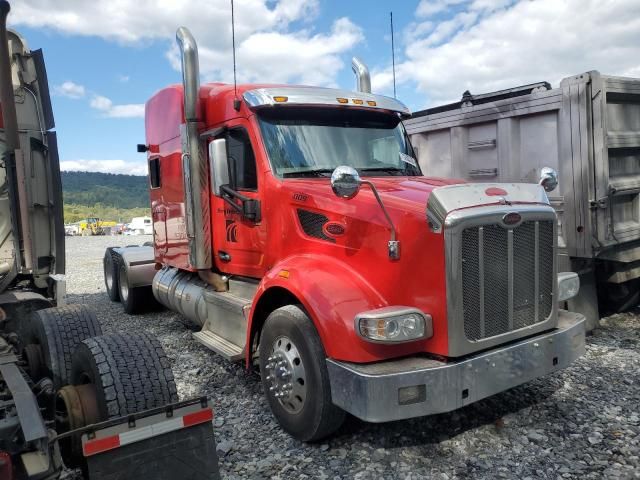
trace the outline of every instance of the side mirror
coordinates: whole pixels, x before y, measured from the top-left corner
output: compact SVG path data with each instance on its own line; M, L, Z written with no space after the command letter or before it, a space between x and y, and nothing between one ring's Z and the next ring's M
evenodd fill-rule
M222 196L221 185L228 185L230 181L229 176L229 170L227 152L226 139L222 138L213 140L209 144L209 157L210 173L211 189L216 196Z
M553 168L547 167L542 167L541 171L539 183L547 192L553 191L558 185L558 176L557 172Z
M359 191L362 181L357 171L353 167L347 166L337 166L331 176L331 184L333 191L339 198L350 199L356 196Z

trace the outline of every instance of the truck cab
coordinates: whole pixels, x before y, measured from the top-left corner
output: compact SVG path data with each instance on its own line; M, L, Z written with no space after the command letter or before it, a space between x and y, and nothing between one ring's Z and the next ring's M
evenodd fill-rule
M541 184L467 184L460 180L423 176L402 122L411 114L399 100L367 92L368 73L360 61L353 64L363 89L357 92L309 86L198 84L197 47L188 30L180 28L177 35L182 54L183 83L160 90L146 103L146 144L138 148L148 154L154 246L115 250L105 255L105 275L127 310L142 289L150 289L159 303L186 316L203 328L194 335L200 342L229 359L259 365L268 404L283 428L300 440L317 440L336 430L347 412L367 421L380 422L449 411L569 365L584 352L584 317L558 309L558 303L577 293L579 285L576 274L557 275L557 219Z

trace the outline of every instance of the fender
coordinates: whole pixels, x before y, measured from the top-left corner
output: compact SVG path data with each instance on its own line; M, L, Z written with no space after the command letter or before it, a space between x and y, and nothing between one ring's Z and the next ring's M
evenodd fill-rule
M388 302L363 278L344 263L332 257L321 254L306 254L287 257L270 269L259 284L249 316L249 324L247 330L247 345L252 345L251 333L257 307L262 297L275 287L283 288L298 299L312 320L323 344L327 357L338 360L362 363L411 354L413 350L406 345L389 345L367 342L357 335L354 326L354 318L357 313L386 306ZM413 343L416 353L423 348L423 341ZM247 363L250 359L251 349L247 348Z

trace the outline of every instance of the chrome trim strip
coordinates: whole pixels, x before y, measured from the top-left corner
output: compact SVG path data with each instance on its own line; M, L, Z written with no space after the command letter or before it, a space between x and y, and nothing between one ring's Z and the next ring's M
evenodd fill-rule
M347 108L356 108L378 110L384 110L398 113L403 117L409 117L411 112L403 103L393 98L364 92L355 92L347 90L304 86L282 86L261 88L247 91L242 95L250 109L258 109L268 107L284 108L294 106L317 106ZM351 103L354 98L364 100L364 105L358 105ZM276 102L273 97L287 97L287 102ZM345 98L350 101L346 104L338 103L337 98ZM368 105L367 101L375 101L375 106Z
M447 362L421 357L411 357L367 364L356 364L326 359L333 403L360 419L370 422L384 422L452 411L482 399L567 367L585 352L585 317L579 314L560 311L558 328L457 361ZM399 388L422 388L426 395L409 404L400 404Z

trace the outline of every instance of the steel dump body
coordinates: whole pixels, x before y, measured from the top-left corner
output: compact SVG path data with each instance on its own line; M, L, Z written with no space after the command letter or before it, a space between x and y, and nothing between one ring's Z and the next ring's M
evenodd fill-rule
M574 259L573 270L590 271L593 267L592 258L612 262L600 276L599 280L617 284L640 277L640 126L640 79L605 76L593 71L564 79L558 88L553 89L545 82L479 96L465 95L461 102L417 112L405 124L424 174L461 178L470 182L538 182L541 168L550 167L558 171L559 186L547 195L558 214L560 268L569 268L569 259ZM588 259L577 264L576 259Z

